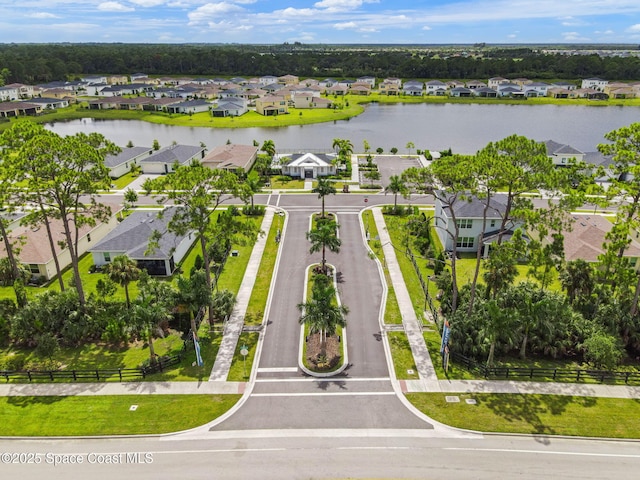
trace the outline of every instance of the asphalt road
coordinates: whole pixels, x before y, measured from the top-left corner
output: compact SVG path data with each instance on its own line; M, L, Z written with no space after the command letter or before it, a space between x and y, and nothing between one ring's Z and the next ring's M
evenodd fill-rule
M54 441L0 441L0 452L30 453L22 457L23 463L1 463L2 478L17 478L21 480L62 479L154 479L310 479L363 478L489 480L516 478L521 480L558 479L614 479L618 480L635 479L640 468L640 446L634 442L609 442L572 439L501 436L454 438L404 430L388 431L349 431L345 430L311 431L281 430L240 434L233 432L210 433L205 436L175 436L160 438L111 439ZM53 466L53 461L80 460L84 463ZM21 457L15 454L16 462L21 462ZM119 464L105 463L114 460Z
M0 440L0 470L2 478L39 479L110 479L120 478L153 479L249 479L367 478L460 479L636 479L640 470L640 443L523 436L489 436L457 431L415 415L392 389L378 321L382 285L374 263L367 255L356 213L365 206L388 204L392 199L383 195L339 195L326 197L326 209L338 212L342 244L341 254L328 256L339 272L341 298L351 309L348 317L349 367L342 376L326 380L309 378L297 369L299 333L297 304L301 301L305 266L319 260L319 254L310 255L305 233L309 224L309 215L320 207L316 194L282 195L258 195L255 202L281 206L290 212L283 242L283 254L279 267L255 385L250 396L228 419L175 435L159 437L80 439L22 439ZM404 203L434 203L430 197L413 197ZM54 461L77 463L53 465Z

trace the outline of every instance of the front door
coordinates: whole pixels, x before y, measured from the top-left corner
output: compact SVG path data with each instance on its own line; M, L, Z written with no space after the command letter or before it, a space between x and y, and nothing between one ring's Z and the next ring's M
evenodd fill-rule
M304 175L305 179L309 178L313 178L313 170L311 169L305 169L305 173Z

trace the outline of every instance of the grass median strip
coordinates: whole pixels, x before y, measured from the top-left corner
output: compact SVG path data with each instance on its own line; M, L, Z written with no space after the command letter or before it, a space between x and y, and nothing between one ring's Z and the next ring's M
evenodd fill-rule
M230 409L239 399L241 395L118 395L116 396L50 396L26 397L20 396L0 398L0 423L2 427L1 436L74 436L155 434L175 432L202 425L218 417Z
M487 432L619 438L640 438L640 402L634 399L603 398L551 395L479 394L412 393L406 395L410 402L424 413L435 420L454 427ZM457 397L459 402L446 402L446 396ZM470 405L467 400L476 401Z

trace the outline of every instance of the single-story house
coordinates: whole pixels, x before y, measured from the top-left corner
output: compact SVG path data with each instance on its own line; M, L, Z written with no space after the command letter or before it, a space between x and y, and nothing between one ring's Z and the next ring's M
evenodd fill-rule
M152 148L133 146L135 147L126 147L122 149L120 153L106 156L104 161L105 165L109 170L109 174L111 178L118 178L131 171L131 167L139 164L139 161L152 155L154 152Z
M53 110L55 109L69 107L69 100L65 98L55 98L39 97L35 97L28 100L28 103L41 105L43 109Z
M605 217L597 214L589 214L587 215L572 215L573 221L571 225L571 229L563 231L564 241L564 252L566 261L581 259L588 262L598 262L598 257L604 253L603 245L605 242L607 233L613 228L613 224ZM637 271L640 266L638 259L640 256L640 244L636 238L630 238L630 242L623 255Z
M337 158L336 154L321 154L306 153L302 154L295 154L278 157L282 166L282 174L294 177L299 177L305 179L317 178L321 176L336 175L336 167L333 162Z
M198 99L196 100L191 100L169 105L166 108L169 113L194 114L194 113L207 112L212 105L204 99Z
M29 103L25 101L20 101L18 102L0 102L0 117L16 117L20 115L36 115L42 113L42 107L41 105Z
M55 277L56 273L54 256L52 252L45 224L34 226L19 226L13 229L9 235L11 239L18 240L20 247L19 259L30 271L33 277L42 278L48 281ZM84 225L80 228L77 247L79 256L83 255L90 247L104 238L118 224L117 215L122 209L122 205L103 203L110 207L112 215L107 222L99 223L95 226ZM49 224L53 239L54 251L62 270L71 264L71 256L66 244L62 220L58 219L50 219ZM4 242L0 242L0 257L6 257Z
M462 199L454 199L441 191L436 194L434 224L436 231L445 251L453 251L454 242L454 236L456 232L456 223L458 227L458 235L456 239L456 248L458 252L477 252L479 236L482 232L484 211L486 204L486 200L473 196ZM488 207L483 250L483 256L489 255L487 246L497 239L506 210L507 195L499 194L492 197ZM515 230L523 225L522 221L507 220L503 236L506 240ZM447 198L451 199L447 204Z
M233 98L229 98L221 99L216 106L211 109L211 115L215 117L240 116L248 111L247 104L246 100L239 98Z
M92 254L95 266L103 266L111 262L113 258L119 255L126 255L137 262L139 268L144 269L151 275L170 276L187 253L197 238L193 231L182 235L178 235L168 230L168 224L180 207L172 206L160 211L134 211L120 223L99 242L89 249ZM158 246L153 251L149 251L149 243L152 235L159 235Z
M205 155L205 148L201 146L194 146L177 144L163 148L140 160L139 164L145 174L160 174L173 172L176 166L189 165L191 161L196 160L201 161Z
M496 98L498 94L498 92L492 88L488 87L479 87L474 90L474 94L479 97L486 98Z
M248 172L256 161L259 148L252 145L224 144L215 148L202 159L202 164L210 168L221 169L235 172L239 171Z
M465 87L454 87L456 88L452 88L449 92L450 97L470 97L474 94L472 90Z

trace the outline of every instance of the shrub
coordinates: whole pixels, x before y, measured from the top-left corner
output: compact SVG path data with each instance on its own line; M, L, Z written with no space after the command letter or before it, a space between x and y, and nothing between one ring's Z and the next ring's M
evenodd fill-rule
M263 216L265 212L266 208L264 205L254 205L253 207L249 205L245 205L242 209L242 213L247 216Z

